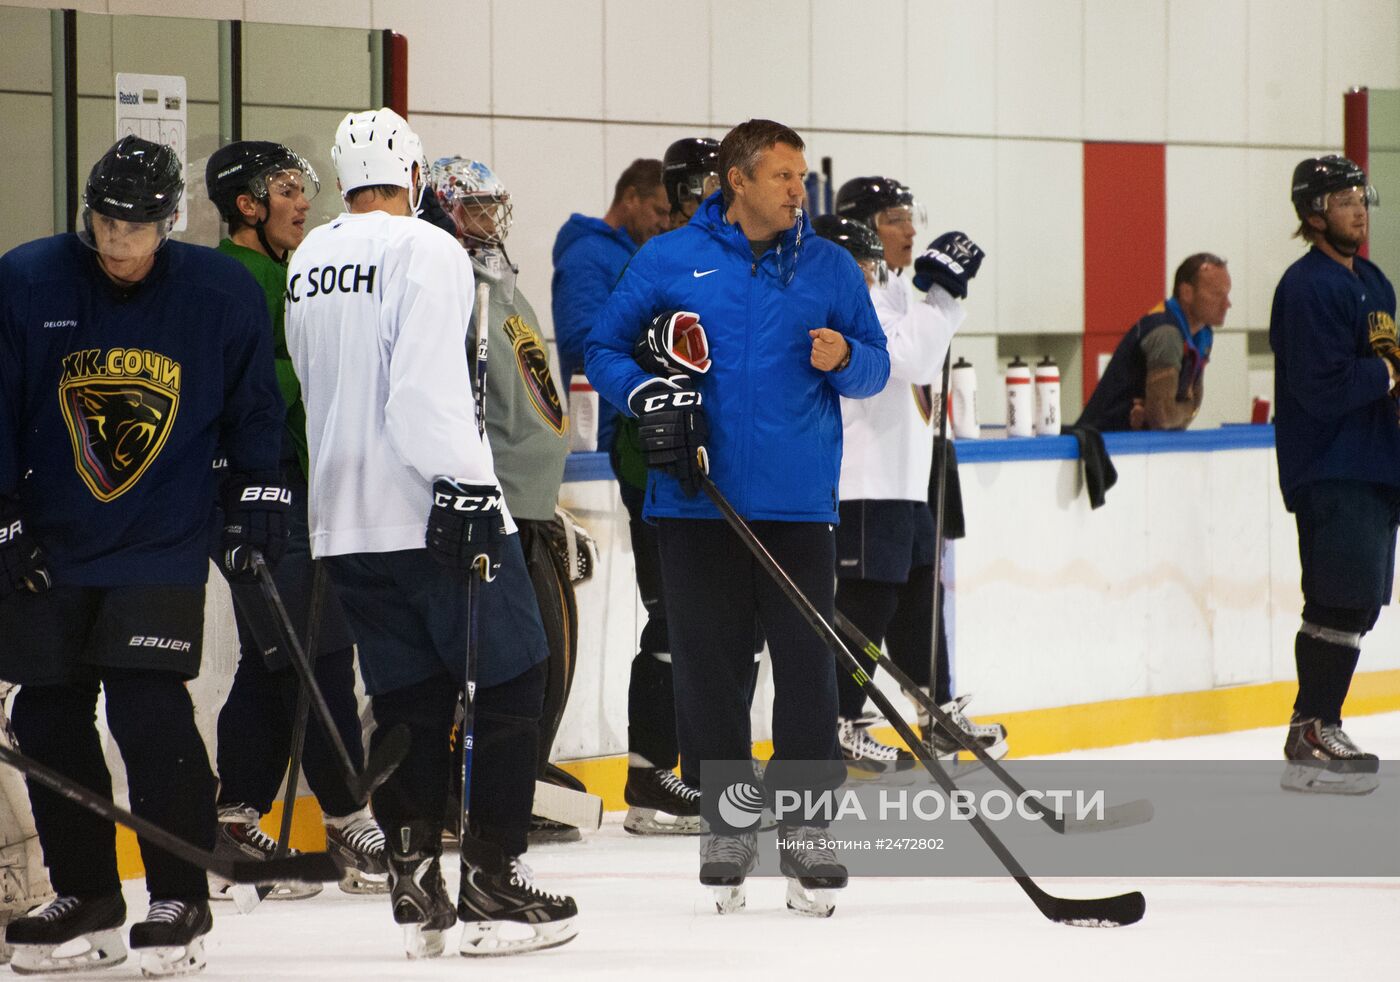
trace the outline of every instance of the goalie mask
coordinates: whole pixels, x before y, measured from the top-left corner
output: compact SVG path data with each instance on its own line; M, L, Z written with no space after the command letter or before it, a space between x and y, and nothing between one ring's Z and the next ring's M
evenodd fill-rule
M512 207L509 191L487 165L481 162L458 156L438 158L431 166L430 183L443 210L452 220L459 236L469 249L486 248L503 248L512 223Z

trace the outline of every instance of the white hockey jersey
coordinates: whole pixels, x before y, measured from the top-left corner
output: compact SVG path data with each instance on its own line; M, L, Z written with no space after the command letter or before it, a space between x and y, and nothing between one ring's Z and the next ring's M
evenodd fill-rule
M489 443L477 435L469 353L475 282L469 257L448 232L415 218L376 212L342 215L310 232L288 266L286 343L302 388L307 418L310 538L313 556L423 549L433 481L445 476L467 483L497 485ZM506 515L507 530L515 531L514 522Z
M916 297L908 275L891 275L885 287L871 286L872 302L886 335L891 367L889 382L882 391L866 399L842 399L843 453L840 479L840 500L903 500L926 501L932 463L934 410L940 395L942 366L953 336L965 317L963 306L940 286L933 286L924 300ZM921 387L931 386L931 400L925 400Z

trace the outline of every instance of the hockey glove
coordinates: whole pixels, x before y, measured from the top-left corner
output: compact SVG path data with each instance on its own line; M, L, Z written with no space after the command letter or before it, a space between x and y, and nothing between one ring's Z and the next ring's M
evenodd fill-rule
M288 514L291 502L291 491L277 479L260 480L246 475L236 475L225 483L222 502L224 515L222 568L226 578L234 583L255 583L257 579L253 561L253 552L260 552L269 568L275 568L285 552L288 538Z
M941 286L957 299L964 299L967 295L969 281L975 277L986 254L962 232L946 232L933 241L924 253L914 261L915 275L912 282L916 289L925 292L934 284Z
M24 589L36 594L46 592L52 584L42 551L26 532L17 501L4 497L0 502L0 600Z
M1400 346L1397 346L1397 329L1394 320L1383 314L1371 315L1370 322L1369 341L1374 353L1388 361L1394 367L1397 377L1400 377ZM1400 390L1400 381L1389 390L1393 396Z
M686 376L668 379L654 378L635 389L628 401L629 409L638 417L640 442L646 464L675 478L687 496L694 496L700 489L702 476L708 473L708 424L702 408L702 397Z
M634 348L634 359L644 371L663 378L679 375L693 376L706 373L711 365L707 338L698 314L684 311L667 311L657 315L641 333Z
M495 485L461 483L450 478L440 477L433 484L433 503L429 514L425 542L430 556L441 565L450 569L466 571L476 566L484 579L492 578L491 572L499 566L500 544L507 536L504 520L502 491Z

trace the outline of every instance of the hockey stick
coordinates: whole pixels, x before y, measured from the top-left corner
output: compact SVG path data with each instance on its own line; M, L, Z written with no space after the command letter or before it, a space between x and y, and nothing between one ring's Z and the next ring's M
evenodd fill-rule
M226 859L199 847L146 819L134 814L27 756L0 744L0 762L15 768L59 795L107 820L130 829L151 844L184 861L236 883L260 883L291 880L314 883L338 880L341 872L329 853L313 852L272 859Z
M288 850L297 790L300 780L302 759L310 710L310 692L304 685L299 685L290 750L290 756L283 799L283 809L275 855L285 855ZM308 617L306 645L312 659L316 657L324 587L324 568L320 562L313 559L312 592Z
M564 787L547 781L536 781L532 811L532 815L586 831L596 831L601 825L603 809L603 799L597 795Z
M943 363L939 399L938 432L933 464L937 483L933 515L935 528L932 573L933 582L932 643L928 681L931 688L935 686L938 678L938 658L940 647L947 647L943 632L943 593L942 582L943 552L945 541L945 514L947 471L947 419L950 403L951 343Z
M261 552L253 552L254 569L265 598L279 621L289 649L289 659L297 673L326 736L334 751L351 798L363 802L396 769L408 750L409 734L407 727L401 724L386 733L362 771L357 770L340 735L307 656Z
M875 666L883 668L894 682L996 777L1019 797L1025 797L1028 791L1006 771L977 741L958 726L936 701L912 681L888 656L838 609L835 616L836 626ZM1149 801L1141 799L1105 807L1103 819L1091 821L1060 817L1044 806L1039 800L1027 799L1029 805L1051 829L1060 834L1093 832L1144 824L1153 818L1153 808Z
M735 533L812 628L832 649L843 666L866 692L914 752L924 767L947 795L952 796L959 790L938 761L931 759L913 732L871 680L837 633L789 577L707 474L702 471L701 486ZM1071 899L1053 896L1038 886L1014 856L978 814L969 817L972 826L1043 915L1056 922L1073 926L1114 927L1136 923L1145 913L1145 897L1138 891L1106 898Z

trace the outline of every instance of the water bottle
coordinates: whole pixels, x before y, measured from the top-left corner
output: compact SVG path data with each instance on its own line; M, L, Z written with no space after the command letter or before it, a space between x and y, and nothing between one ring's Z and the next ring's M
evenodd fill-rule
M599 417L599 396L583 374L574 374L569 382L569 413L571 422L569 452L594 452L597 448Z
M951 399L949 416L954 436L960 439L977 439L980 435L980 428L977 417L976 402L976 377L974 367L965 358L959 357L951 369L950 387L951 391Z
M1029 437L1034 435L1034 413L1031 368L1017 355L1008 366L1005 379L1007 395L1007 437Z
M1035 367L1035 400L1036 404L1035 427L1036 435L1054 436L1061 432L1060 402L1060 382L1058 364L1047 354Z

